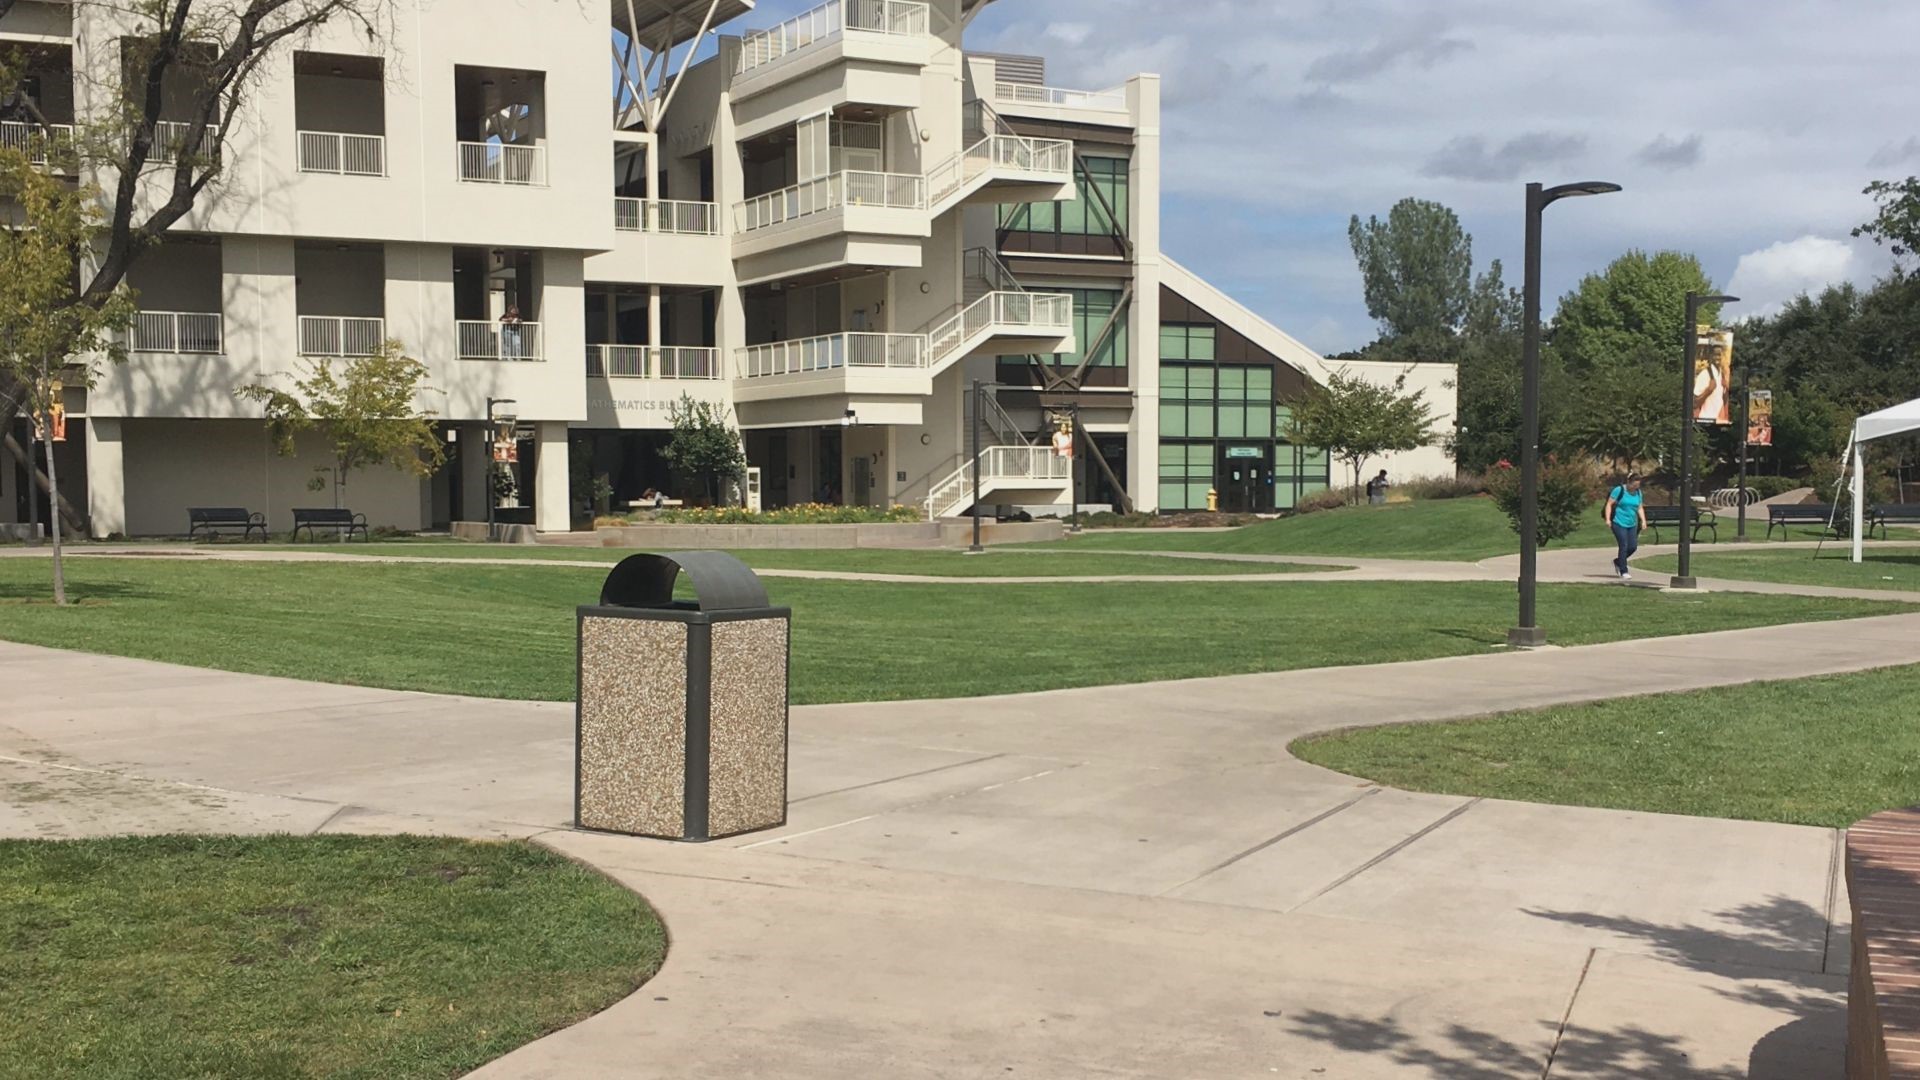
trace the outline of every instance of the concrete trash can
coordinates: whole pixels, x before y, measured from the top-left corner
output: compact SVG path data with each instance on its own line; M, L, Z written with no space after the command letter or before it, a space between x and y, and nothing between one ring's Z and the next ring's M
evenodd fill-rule
M791 610L771 607L760 579L739 560L720 551L635 555L618 564L604 582L600 605L579 608L576 725L576 824L583 829L696 842L781 826L786 822ZM697 598L676 602L674 585L684 572Z

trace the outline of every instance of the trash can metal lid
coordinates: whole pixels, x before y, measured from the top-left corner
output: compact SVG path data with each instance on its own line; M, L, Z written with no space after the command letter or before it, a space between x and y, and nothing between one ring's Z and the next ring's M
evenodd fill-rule
M704 613L768 608L769 602L763 583L749 567L728 553L712 551L633 555L617 564L604 583L600 600L603 606L639 608L691 607ZM684 572L692 583L697 600L691 605L675 604L674 587L679 573Z

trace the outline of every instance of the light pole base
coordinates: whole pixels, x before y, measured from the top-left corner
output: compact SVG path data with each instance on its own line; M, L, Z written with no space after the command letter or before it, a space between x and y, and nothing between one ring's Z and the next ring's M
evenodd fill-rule
M1698 586L1697 578L1691 577L1673 576L1670 581L1669 588L1677 590L1696 590Z
M1737 535L1730 540L1730 542L1738 544L1745 544L1751 542L1751 538L1745 535Z
M1546 631L1541 627L1516 627L1509 630L1507 643L1510 648L1527 649L1544 647L1547 643Z

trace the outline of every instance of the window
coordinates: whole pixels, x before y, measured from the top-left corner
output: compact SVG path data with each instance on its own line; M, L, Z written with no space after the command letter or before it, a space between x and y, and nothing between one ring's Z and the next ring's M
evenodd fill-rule
M1054 366L1069 368L1077 367L1113 313L1122 293L1114 290L1064 289L1040 287L1040 291L1066 293L1072 296L1077 350L1073 352L1054 354L1051 362ZM1101 345L1089 367L1125 367L1129 353L1127 317L1124 311L1114 322L1113 331Z
M1079 160L1085 171L1076 170L1077 199L1070 202L1045 202L1029 204L1003 204L998 211L998 222L1001 228L1014 232L1050 234L1065 236L1111 236L1125 233L1130 212L1129 161L1119 158L1086 157Z
M1160 358L1164 361L1211 361L1215 360L1216 327L1210 324L1176 324L1162 324ZM1270 386L1271 374L1269 370L1268 377Z
M1289 408L1274 403L1274 371L1270 366L1213 363L1216 328L1206 324L1165 324L1161 332L1162 363L1160 369L1160 509L1165 510L1203 510L1208 489L1216 485L1217 456L1223 444L1272 443L1274 509L1291 509L1303 495L1324 489L1328 483L1328 458L1323 450L1292 446L1285 440Z

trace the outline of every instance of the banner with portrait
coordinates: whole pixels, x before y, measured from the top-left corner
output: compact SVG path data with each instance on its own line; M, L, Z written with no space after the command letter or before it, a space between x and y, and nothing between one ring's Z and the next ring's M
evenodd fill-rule
M1773 393L1769 390L1758 390L1750 392L1748 404L1747 443L1752 446L1771 446L1773 442Z
M1733 331L1700 326L1697 330L1697 342L1692 392L1693 415L1695 422L1722 425L1731 424Z

